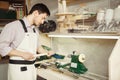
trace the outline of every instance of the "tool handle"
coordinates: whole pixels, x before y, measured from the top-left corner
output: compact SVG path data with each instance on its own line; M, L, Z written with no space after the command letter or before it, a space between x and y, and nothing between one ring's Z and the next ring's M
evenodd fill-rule
M40 54L36 54L33 56L38 57L43 56L48 54L46 53L42 53Z

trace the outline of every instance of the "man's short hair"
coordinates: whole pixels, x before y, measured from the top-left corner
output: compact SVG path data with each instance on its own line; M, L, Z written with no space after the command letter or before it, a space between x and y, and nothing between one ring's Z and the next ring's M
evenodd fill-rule
M36 10L38 10L39 14L43 13L47 13L48 16L50 16L50 12L48 8L45 4L41 3L38 3L34 5L31 9L29 13L30 14L31 14Z

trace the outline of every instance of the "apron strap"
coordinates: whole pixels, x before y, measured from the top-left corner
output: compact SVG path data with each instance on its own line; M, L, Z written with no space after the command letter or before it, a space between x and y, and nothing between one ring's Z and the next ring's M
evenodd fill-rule
M23 60L11 60L10 58L9 63L12 64L34 64L35 62L35 60L31 61Z
M24 22L22 19L19 20L23 26L24 31L27 32L28 32Z
M36 33L35 28L33 28L33 32Z
M27 32L28 32L24 22L22 19L19 20L23 26L24 31ZM33 32L36 33L35 28L33 28Z

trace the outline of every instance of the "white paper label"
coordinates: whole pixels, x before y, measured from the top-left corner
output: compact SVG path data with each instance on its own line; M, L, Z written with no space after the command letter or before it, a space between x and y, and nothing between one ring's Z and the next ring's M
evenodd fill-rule
M77 68L77 63L71 63L71 67L76 68Z

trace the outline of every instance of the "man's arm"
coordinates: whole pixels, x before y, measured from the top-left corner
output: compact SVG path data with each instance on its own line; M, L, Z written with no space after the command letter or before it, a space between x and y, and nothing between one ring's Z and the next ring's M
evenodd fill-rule
M48 55L49 56L53 55L54 53L54 51L50 50L49 51L45 49L41 46L37 49L38 54L39 53L43 53L44 55L44 53Z
M11 56L17 56L21 57L26 60L31 60L35 58L35 57L32 53L19 51L17 50L11 50L8 55Z

